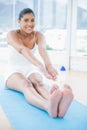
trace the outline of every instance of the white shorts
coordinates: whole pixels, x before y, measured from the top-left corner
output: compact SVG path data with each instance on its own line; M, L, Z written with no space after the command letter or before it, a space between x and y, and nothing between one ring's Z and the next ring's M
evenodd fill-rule
M35 73L35 72L40 73L37 68L38 67L33 66L29 66L27 67L9 67L7 71L5 72L4 77L4 85L6 85L7 79L13 74L17 72L17 73L21 73L23 75L27 78L30 74Z

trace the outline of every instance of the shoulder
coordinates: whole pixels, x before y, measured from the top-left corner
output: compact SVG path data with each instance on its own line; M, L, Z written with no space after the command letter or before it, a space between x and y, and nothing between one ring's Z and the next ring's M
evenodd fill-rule
M44 36L42 32L38 31L35 32L35 33L37 37Z
M17 31L19 30L12 30L8 32L7 35L7 40L8 44L10 44L14 42L16 40L17 41L18 40L18 36Z
M10 36L17 36L19 32L19 30L12 30L7 33L7 37Z
M35 32L36 37L36 41L39 42L40 40L44 39L44 34L42 32L38 31Z
M18 39L18 30L12 30L8 32L7 35L7 41L9 41L11 39Z

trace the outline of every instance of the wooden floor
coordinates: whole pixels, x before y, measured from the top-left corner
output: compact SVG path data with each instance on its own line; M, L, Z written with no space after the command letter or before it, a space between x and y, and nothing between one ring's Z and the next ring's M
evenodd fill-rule
M78 72L74 71L71 71L67 72L67 83L71 85L72 89L76 99L80 102L86 105L87 105L87 72L80 72L76 71Z
M6 115L1 107L0 108L0 130L13 130L13 129Z

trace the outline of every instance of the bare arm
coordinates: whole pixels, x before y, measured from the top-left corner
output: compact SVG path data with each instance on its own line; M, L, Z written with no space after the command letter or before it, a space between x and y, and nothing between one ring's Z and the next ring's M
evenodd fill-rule
M7 36L7 40L8 44L9 44L14 47L17 51L23 55L24 55L25 58L33 64L38 67L41 65L42 65L40 61L36 59L36 57L31 53L30 49L26 47L18 37L17 34L18 33L14 31L10 31L12 32L9 32Z
M58 72L57 71L53 66L50 59L48 54L46 50L46 42L44 36L40 33L38 31L37 41L38 45L38 49L40 54L44 61L46 69L50 75L51 75L53 80L55 80L57 77Z
M37 37L38 49L40 54L44 61L46 68L48 65L52 65L51 61L50 60L49 56L46 50L46 42L44 36L40 33L38 33Z

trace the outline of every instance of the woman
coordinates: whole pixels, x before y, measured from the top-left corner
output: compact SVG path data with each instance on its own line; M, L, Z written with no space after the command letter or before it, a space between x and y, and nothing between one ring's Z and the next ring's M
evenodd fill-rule
M10 49L10 63L8 73L7 73L5 78L6 86L11 89L19 91L23 93L25 97L28 102L29 103L46 111L47 111L52 118L59 117L63 117L67 111L72 101L73 97L73 95L70 87L67 85L64 86L64 90L62 91L61 92L57 85L53 85L50 91L47 90L43 83L41 74L39 72L41 72L45 77L49 79L54 80L56 79L58 74L56 70L53 66L49 58L45 48L45 39L42 33L34 30L35 24L35 16L33 11L29 8L25 8L20 12L18 21L20 25L20 29L11 31L8 33L7 38L8 45ZM38 50L44 62L44 66L35 56L34 53L36 49L36 45L38 48Z

